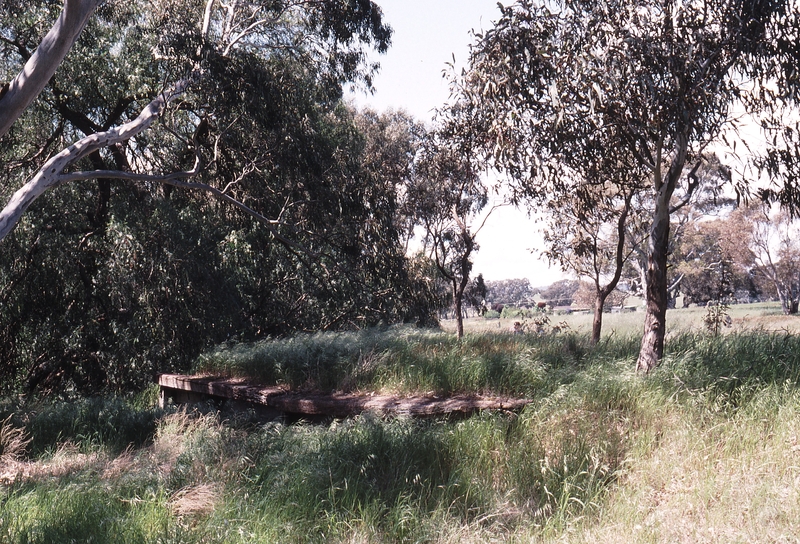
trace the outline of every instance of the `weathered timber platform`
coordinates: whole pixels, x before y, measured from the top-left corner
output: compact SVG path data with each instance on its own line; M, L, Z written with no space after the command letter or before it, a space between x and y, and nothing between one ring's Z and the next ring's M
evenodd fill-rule
M373 412L385 415L406 415L420 417L453 414L468 414L482 410L499 410L518 411L531 402L526 399L458 395L446 397L428 396L415 396L401 397L389 395L345 393L322 394L297 392L281 386L266 386L250 383L243 379L171 374L161 374L158 381L160 388L160 406L198 402L205 400L232 401L238 405L264 408L275 413L308 416L348 417L364 412Z

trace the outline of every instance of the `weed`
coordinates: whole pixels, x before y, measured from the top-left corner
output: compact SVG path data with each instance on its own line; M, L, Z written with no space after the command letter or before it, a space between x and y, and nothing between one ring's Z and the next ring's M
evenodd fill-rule
M5 420L0 421L0 465L4 465L18 460L23 456L26 449L32 440L24 428L15 427L11 422L12 416L8 416Z

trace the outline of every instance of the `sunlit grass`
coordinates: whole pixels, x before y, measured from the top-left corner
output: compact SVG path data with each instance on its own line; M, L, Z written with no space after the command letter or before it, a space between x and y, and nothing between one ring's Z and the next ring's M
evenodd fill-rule
M487 412L468 419L385 419L370 415L320 424L255 424L247 418L224 420L215 412L156 411L152 390L134 401L115 398L45 405L0 404L9 436L31 438L30 445L16 445L14 465L0 470L0 542L266 542L788 542L800 539L800 394L800 337L785 332L733 331L718 337L696 332L672 332L663 365L647 378L632 371L639 339L633 334L616 333L592 348L583 334L540 335L470 334L460 343L444 332L396 329L327 338L323 335L225 348L213 356L230 353L243 358L226 371L247 370L253 351L264 350L275 361L277 352L293 358L298 385L321 384L367 390L500 392L527 396L533 401L522 413Z
M732 317L732 327L724 329L726 332L755 330L800 332L800 316L784 316L779 302L764 302L749 304L735 304L730 306L727 312ZM635 312L609 313L603 314L603 337L641 335L645 313L643 308L639 308ZM704 330L703 316L707 313L705 307L684 308L667 310L667 334ZM475 333L507 333L513 329L513 323L521 319L485 319L478 317L465 319L465 330ZM572 331L582 334L587 334L591 332L593 316L589 313L582 312L569 314L550 314L551 325L564 321ZM455 332L455 320L444 320L441 327L448 332Z

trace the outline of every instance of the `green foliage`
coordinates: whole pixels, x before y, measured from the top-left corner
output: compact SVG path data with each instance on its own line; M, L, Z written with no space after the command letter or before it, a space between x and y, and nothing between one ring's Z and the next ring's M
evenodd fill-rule
M505 319L524 318L528 318L532 317L536 314L540 313L538 309L536 310L514 307L516 306L507 305L503 307L500 317Z
M519 304L520 302L532 299L535 293L530 284L530 281L526 278L521 278L486 282L487 295L487 300L494 304Z
M200 538L191 535L171 519L166 508L159 508L150 501L158 501L159 497L148 497L147 504L137 504L133 497L120 496L98 485L90 487L78 484L61 483L53 486L41 485L31 491L14 493L7 497L2 507L5 514L0 520L0 538L11 544L23 543L40 544L79 542L129 543L134 542L200 542Z
M366 65L363 49L372 45L383 52L391 36L378 7L369 1L346 3L327 1L287 7L268 1L258 6L264 21L227 53L223 5L213 3L211 34L202 55L204 75L157 127L122 146L98 151L76 166L81 169L168 172L190 168L198 155L204 167L193 179L219 188L272 220L273 231L205 195L144 182L119 182L106 179L68 183L37 200L17 228L0 246L0 391L72 397L144 389L160 371L185 371L203 350L233 337L248 340L300 330L338 330L405 321L434 322L436 304L405 256L400 240L407 227L395 212L400 188L409 172L417 126L408 117L353 112L339 101L344 81L369 82L373 68ZM46 90L5 138L0 155L0 197L5 197L32 177L45 158L78 139L129 120L198 54L203 7L194 1L170 0L154 8L148 2L107 3L96 13ZM43 0L19 7L3 5L2 72L13 73L62 4ZM305 45L286 45L301 34Z

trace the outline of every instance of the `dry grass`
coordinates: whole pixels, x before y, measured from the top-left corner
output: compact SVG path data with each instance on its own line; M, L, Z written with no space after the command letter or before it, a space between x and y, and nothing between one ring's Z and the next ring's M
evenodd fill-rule
M763 410L732 418L719 418L715 421L699 421L696 414L673 407L663 412L662 433L649 455L631 457L617 487L610 495L599 516L592 520L578 522L564 535L563 542L610 543L626 542L679 543L768 543L800 541L800 463L798 399L794 398L765 419Z
M46 455L36 459L25 459L21 457L23 448L16 448L17 455L0 459L0 485L10 486L16 484L42 482L82 473L98 474L103 481L114 482L125 479L150 478L154 477L161 480L167 479L174 469L179 457L186 449L187 439L192 433L209 425L211 417L192 417L184 411L166 416L161 422L155 438L151 445L136 450L129 448L115 456L103 451L83 453L78 445L71 441L62 442L52 455ZM14 428L14 432L5 431L7 436L14 436L16 445L20 443L20 436L24 436L23 430ZM23 439L29 442L29 438Z
M70 441L60 445L51 457L33 461L20 459L12 460L2 464L0 470L0 485L8 486L25 482L29 483L42 482L53 479L62 478L82 472L102 472L109 461L109 456L99 452L87 453L81 453L76 445Z
M31 440L24 428L15 427L11 422L12 416L8 416L5 420L0 421L0 465L4 465L10 462L18 461L24 455L25 451Z
M187 518L206 515L212 513L221 497L221 493L216 485L207 483L190 486L181 489L172 496L169 502L170 508L174 514L180 518Z
M422 422L361 417L327 425L224 423L216 416L177 412L161 418L150 443L115 453L99 448L92 453L71 442L35 459L17 458L13 473L0 486L7 499L0 506L0 542L23 526L42 531L41 514L70 499L77 501L69 512L78 520L88 505L153 537L131 537L121 542L424 542L465 544L490 542L657 543L800 542L800 355L800 340L791 335L758 333L717 337L672 332L670 355L660 369L646 379L633 372L631 362L637 343L617 338L591 349L567 336L510 338L500 335L473 336L445 351L462 363L446 372L470 372L470 359L496 350L516 353L494 362L507 370L520 363L538 369L514 380L537 379L536 401L520 414L483 414L466 420ZM416 339L407 351L418 355L442 347ZM697 309L671 315L687 321L701 314ZM44 497L55 497L37 510L29 504ZM81 526L91 536L96 524L90 521ZM418 358L429 366L435 359Z

